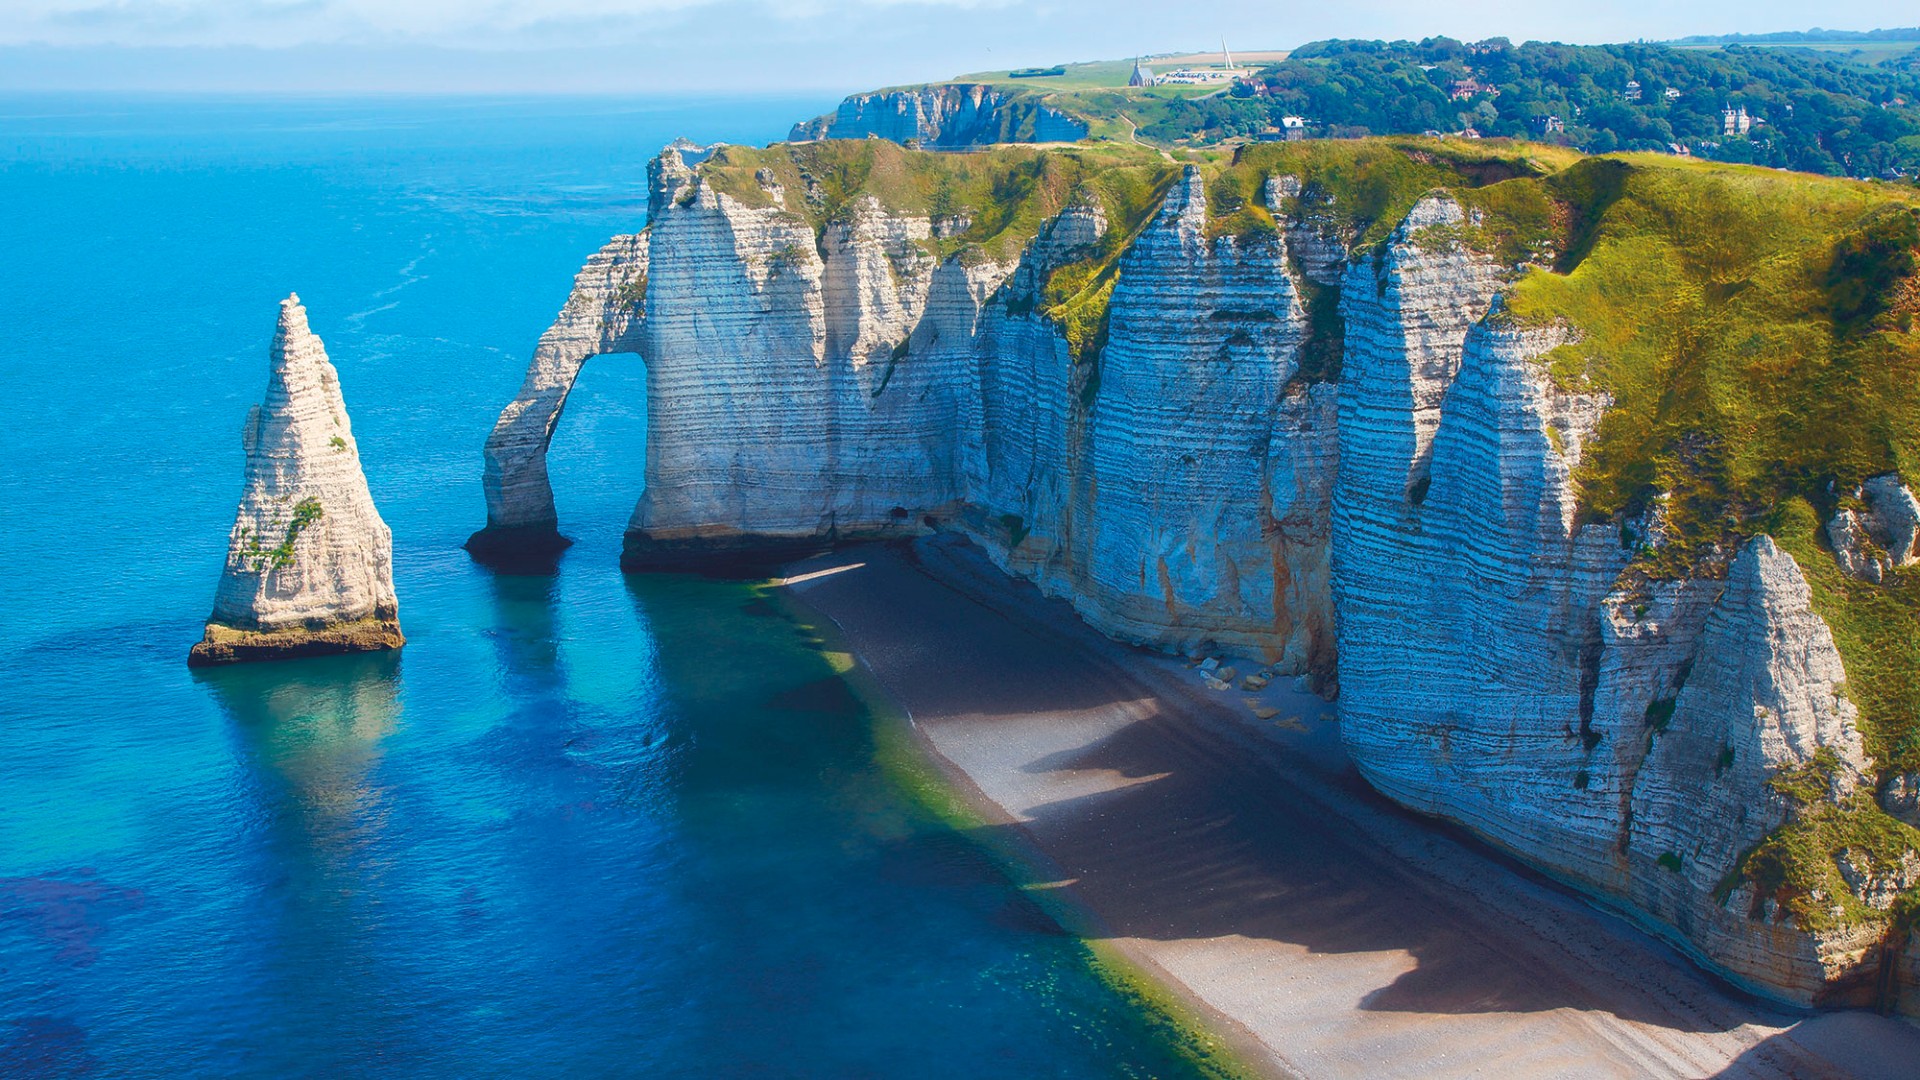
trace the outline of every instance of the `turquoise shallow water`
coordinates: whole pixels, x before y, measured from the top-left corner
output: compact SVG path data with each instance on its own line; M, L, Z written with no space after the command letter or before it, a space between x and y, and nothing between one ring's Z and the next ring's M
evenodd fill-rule
M1159 1023L1096 977L1082 944L1058 931L974 846L893 788L874 759L873 722L828 668L811 636L745 584L617 573L618 534L641 484L644 389L637 361L591 363L561 429L553 465L562 518L579 541L551 577L497 576L471 563L458 544L482 519L478 447L579 262L607 236L642 223L646 158L675 134L765 142L826 101L277 101L0 99L0 368L12 397L0 498L0 1076L512 1076L624 1074L875 1077L1181 1075L1187 1070ZM240 481L239 423L262 389L276 300L298 289L339 370L376 499L396 537L396 574L409 646L398 656L310 661L189 674L183 659L209 606Z

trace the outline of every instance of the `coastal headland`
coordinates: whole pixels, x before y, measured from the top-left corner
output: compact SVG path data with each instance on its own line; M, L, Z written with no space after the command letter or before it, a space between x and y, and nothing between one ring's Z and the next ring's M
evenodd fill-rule
M1907 188L1638 154L1587 158L1553 146L1430 138L1299 142L1172 160L1140 146L1021 147L944 155L873 138L743 148L671 146L651 165L647 230L613 238L588 260L486 444L487 541L559 536L545 456L581 365L604 352L638 353L647 368L646 482L624 535L622 566L645 569L943 532L965 535L999 568L1067 601L1095 632L1174 655L1252 657L1258 687L1295 676L1338 705L1338 742L1367 786L1405 809L1449 820L1531 868L1624 910L1720 978L1783 1005L1920 1012L1920 681L1920 575L1914 319L1920 315L1920 204Z
M1185 661L1115 643L1088 629L1066 605L1000 573L969 543L949 536L848 548L787 567L791 596L831 622L987 826L993 841L1029 852L1046 881L1031 887L1063 895L1092 931L1205 1015L1254 1070L1277 1076L1708 1076L1901 1076L1920 1055L1920 1030L1867 1012L1796 1014L1746 996L1689 964L1664 943L1449 827L1401 810L1371 791L1344 756L1330 705L1281 683L1258 696L1274 717L1261 721L1242 691L1211 692Z

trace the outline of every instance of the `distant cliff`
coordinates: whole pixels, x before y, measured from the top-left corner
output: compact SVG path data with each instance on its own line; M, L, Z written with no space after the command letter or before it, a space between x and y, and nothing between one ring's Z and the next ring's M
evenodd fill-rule
M648 481L628 531L625 562L646 568L719 553L954 528L1115 636L1164 648L1254 652L1339 694L1343 738L1362 774L1396 801L1456 820L1552 874L1623 906L1738 983L1796 1003L1887 1004L1920 973L1909 921L1920 902L1920 574L1913 573L1920 511L1908 483L1920 468L1919 219L1912 196L1866 185L1657 158L1587 159L1549 148L1398 140L1256 146L1229 163L1181 165L1141 148L1109 146L931 155L872 140L721 150L695 167L671 150L653 165L648 231L616 240L591 260L488 445L488 527L478 539L537 543L556 534L544 450L580 362L600 351L637 351L648 367Z
M1003 143L1075 142L1088 136L1087 122L1041 101L1036 94L1004 91L980 84L936 84L918 87L861 94L846 98L833 113L794 125L790 141L876 137L938 150Z

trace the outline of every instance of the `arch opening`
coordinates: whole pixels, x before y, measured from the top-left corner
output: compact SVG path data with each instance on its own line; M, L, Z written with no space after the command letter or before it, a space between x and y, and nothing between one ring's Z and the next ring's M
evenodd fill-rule
M561 534L546 462L550 444L586 360L599 355L639 354L644 333L649 236L645 233L616 237L593 255L575 278L572 292L552 325L542 335L516 397L504 407L485 445L483 484L487 507L487 524L464 545L476 560L509 567L527 563L549 565L571 542ZM644 421L646 395L643 387L634 406Z
M566 523L565 535L576 542L616 552L645 484L648 408L645 364L636 353L598 354L583 366L551 435L545 461L557 517Z

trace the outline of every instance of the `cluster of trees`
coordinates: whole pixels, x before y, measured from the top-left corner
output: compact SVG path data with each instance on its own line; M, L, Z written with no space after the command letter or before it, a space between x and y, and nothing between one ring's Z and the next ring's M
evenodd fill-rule
M1304 116L1324 136L1475 130L1485 135L1553 141L1597 153L1619 150L1670 150L1677 145L1696 155L1834 175L1891 176L1920 172L1920 70L1909 64L1870 68L1810 51L1733 45L1718 50L1682 49L1652 43L1582 46L1530 42L1517 47L1503 38L1469 44L1444 37L1417 42L1344 40L1313 43L1222 95L1188 101L1165 111L1140 133L1151 138L1210 140L1265 132L1286 115ZM1725 134L1722 109L1743 109L1758 122L1743 134ZM1485 86L1460 100L1454 90Z
M1865 31L1829 30L1816 27L1806 31L1788 31L1752 34L1738 33L1719 35L1693 35L1677 39L1672 43L1683 45L1708 44L1759 43L1778 44L1804 43L1903 42L1920 40L1920 28L1890 28Z

